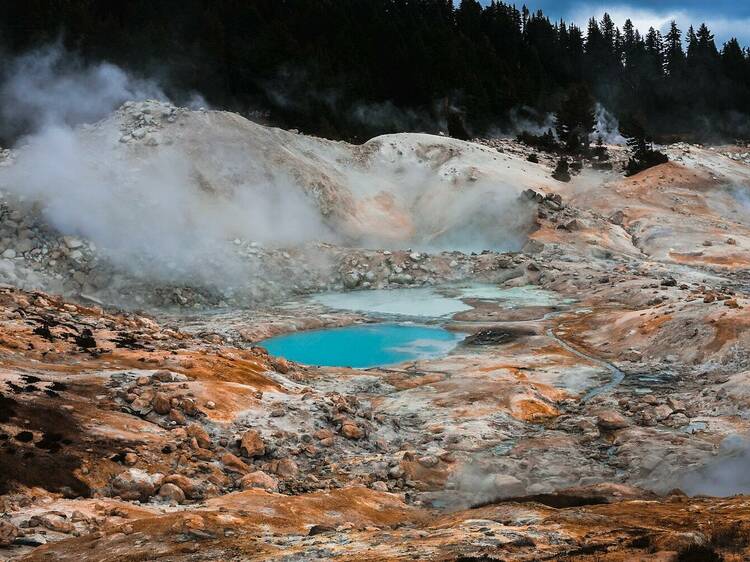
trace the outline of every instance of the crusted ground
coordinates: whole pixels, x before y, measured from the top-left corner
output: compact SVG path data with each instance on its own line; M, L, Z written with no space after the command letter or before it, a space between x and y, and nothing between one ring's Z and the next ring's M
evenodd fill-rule
M744 472L750 376L750 224L741 204L749 169L740 148L668 147L671 162L629 178L586 169L568 184L548 180L552 160L528 164L542 180L516 195L534 217L529 239L517 253L416 252L404 249L366 250L337 245L317 245L335 265L313 289L381 289L434 285L451 294L453 283L470 281L546 297L538 300L499 296L463 298L471 309L433 321L469 336L446 357L372 369L318 368L273 357L256 344L265 337L291 331L377 321L376 314L330 309L299 294L281 305L271 301L252 307L196 308L203 293L188 285L165 290L175 308L126 313L87 293L81 276L66 297L7 284L0 294L0 557L21 560L317 560L713 560L744 560L750 553L750 524ZM29 252L6 257L12 271L49 270L49 258ZM59 238L66 260L88 242ZM296 254L255 250L264 260L294 261ZM506 140L491 147L525 156L527 148ZM6 229L18 238L26 215L19 214Z

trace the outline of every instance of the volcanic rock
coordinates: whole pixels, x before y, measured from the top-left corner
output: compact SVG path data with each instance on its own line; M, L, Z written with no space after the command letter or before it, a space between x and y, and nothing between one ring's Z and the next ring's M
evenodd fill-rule
M278 491L278 480L277 480L263 471L257 471L244 475L240 482L243 490L255 488L259 488L274 492Z
M7 546L11 545L16 538L20 533L18 528L10 522L0 519L0 546Z
M607 410L598 412L597 421L597 425L601 430L612 431L622 429L629 426L630 422L618 412L611 410Z
M185 501L185 494L181 488L174 484L170 483L164 483L160 488L158 493L159 497L163 499L173 503L180 504Z
M120 497L125 500L146 500L155 493L156 483L158 479L140 469L134 468L130 469L120 473L113 478L111 485L112 494Z
M240 445L240 448L244 456L251 458L263 456L265 454L266 450L265 444L263 439L259 432L255 430L248 430L243 434Z

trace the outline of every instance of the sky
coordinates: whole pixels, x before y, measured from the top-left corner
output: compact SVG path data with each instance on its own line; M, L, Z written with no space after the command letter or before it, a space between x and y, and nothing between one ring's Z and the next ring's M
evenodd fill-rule
M600 19L604 12L608 12L620 29L626 18L630 18L638 29L643 33L651 26L662 30L666 29L673 18L684 33L691 23L697 28L700 23L705 21L715 35L717 47L721 48L724 42L733 37L737 37L743 46L750 46L750 0L612 0L608 1L592 0L506 0L506 3L513 3L519 7L525 3L532 10L541 9L552 19L563 19L574 22L585 29L586 22L593 15Z

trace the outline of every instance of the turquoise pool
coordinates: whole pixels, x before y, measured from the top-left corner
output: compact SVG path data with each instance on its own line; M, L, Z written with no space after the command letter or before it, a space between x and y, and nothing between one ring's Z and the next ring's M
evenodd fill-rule
M310 365L364 368L391 365L412 360L440 357L450 352L465 336L437 327L408 324L382 323L293 333L275 337L259 342L269 353L297 362Z

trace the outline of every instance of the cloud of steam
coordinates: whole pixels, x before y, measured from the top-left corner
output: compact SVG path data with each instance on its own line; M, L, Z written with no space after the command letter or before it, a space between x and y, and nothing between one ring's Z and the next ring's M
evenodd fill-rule
M56 46L32 53L14 61L0 88L3 113L34 129L22 139L12 166L0 168L0 187L15 197L37 203L47 221L62 234L83 237L94 242L103 257L138 278L242 291L258 282L292 286L311 264L294 264L270 274L243 242L256 241L271 247L293 247L316 241L356 243L369 247L409 247L434 250L518 250L535 215L517 199L526 182L525 162L519 161L514 172L509 165L491 164L499 158L495 152L428 135L381 137L360 148L262 127L225 113L187 112L153 100L124 106L112 117L106 117L126 99L165 98L157 84L132 77L121 69L105 63L88 66ZM393 108L386 104L374 110L359 108L361 119L386 118ZM147 135L133 141L136 129L148 129ZM75 126L96 120L94 126Z
M35 132L50 126L75 125L86 122L92 122L104 117L126 100L153 98L162 100L167 98L155 82L135 78L118 67L105 62L87 66L77 57L66 51L58 44L53 44L14 59L8 67L0 91L0 114L2 118L1 132L6 136L12 136L22 132Z
M495 136L515 136L524 132L539 136L550 130L555 134L555 115L552 113L541 113L533 108L525 106L512 108L508 115L509 125L493 132Z
M600 136L604 144L615 145L625 145L627 141L619 132L619 122L616 117L612 114L601 104L597 102L595 113L596 122L594 131L590 136L592 142L595 142Z
M747 469L750 462L750 444L739 435L733 435L728 437L722 442L720 456L700 469L686 475L681 485L682 489L690 495L730 496L750 492L750 473Z

